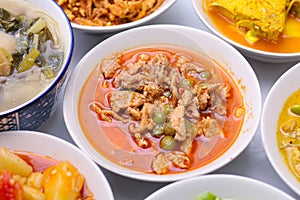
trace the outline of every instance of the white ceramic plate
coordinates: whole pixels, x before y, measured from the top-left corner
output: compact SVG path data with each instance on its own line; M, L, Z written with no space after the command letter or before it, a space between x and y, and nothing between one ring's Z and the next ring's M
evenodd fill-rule
M75 143L101 166L111 171L121 175L136 179L151 181L172 181L208 173L217 169L228 163L240 154L247 146L253 137L257 129L260 120L261 100L261 94L259 84L255 74L249 64L240 53L227 43L209 33L196 29L184 26L174 25L154 25L136 28L122 32L111 37L100 43L87 53L80 61L71 75L66 87L63 105L63 110L65 122L68 130ZM245 121L238 137L232 146L221 156L207 165L195 170L182 173L162 175L150 174L133 171L115 164L108 160L94 149L85 136L79 122L77 113L79 96L82 88L91 73L102 59L114 53L140 46L152 44L170 44L185 47L199 51L205 48L205 53L213 58L229 72L240 89L243 96L246 109Z
M176 1L177 0L165 0L161 6L155 11L149 15L144 17L139 20L123 24L111 26L90 26L80 25L75 23L71 23L72 27L75 29L88 33L96 34L103 33L110 33L117 32L145 24L150 22L157 17L169 9Z
M269 92L264 103L261 120L261 131L263 144L267 155L273 167L279 175L291 189L293 189L296 193L300 195L300 184L295 178L289 170L282 157L278 149L276 134L276 130L278 118L284 104L287 98L293 93L300 89L300 81L299 77L300 71L300 62L291 68L287 71L278 79Z
M146 198L145 200L161 200L165 199L180 200L194 200L197 195L203 192L208 191L216 195L221 198L235 200L292 200L294 199L282 191L272 186L254 179L249 178L235 175L230 175L216 174L214 175L205 175L192 178L172 183L156 191Z
M64 161L69 161L85 176L89 189L93 192L95 199L101 199L112 200L114 199L112 191L108 182L106 178L98 166L88 157L84 154L78 148L71 144L61 139L45 133L31 131L27 131L6 131L0 133L0 147L6 147L9 149L14 150L27 151L43 155L52 157L54 159Z
M225 41L233 45L234 46L247 56L254 59L261 61L273 63L279 63L288 62L299 61L300 59L300 52L294 53L275 53L264 51L258 50L244 46L230 39L221 33L216 26L212 23L210 19L204 11L202 7L202 5L205 0L192 0L193 6L196 13L201 20L204 24L209 29L216 35Z

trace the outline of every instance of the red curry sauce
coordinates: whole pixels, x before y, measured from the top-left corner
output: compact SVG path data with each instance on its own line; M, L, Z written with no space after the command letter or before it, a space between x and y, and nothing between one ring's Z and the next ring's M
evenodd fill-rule
M128 130L128 124L124 124L115 120L111 123L107 123L100 120L95 112L92 111L89 106L91 102L97 101L109 108L109 102L107 96L112 90L116 90L110 82L107 87L102 87L104 80L99 74L100 69L99 64L92 73L82 89L78 106L79 118L80 124L86 137L96 150L102 155L112 162L130 169L143 172L152 173L150 165L151 159L158 151L164 151L157 147L159 140L148 135L152 143L156 144L154 148L146 149L139 148L134 142ZM158 52L166 54L170 58L175 56L178 52L189 56L194 62L201 63L204 67L213 68L218 73L224 83L230 84L231 90L231 97L228 101L227 106L227 116L224 125L224 137L217 140L208 142L204 137L198 137L193 141L192 158L192 162L191 166L188 170L193 170L205 165L213 161L222 155L234 142L238 136L243 123L244 117L235 117L235 112L238 107L244 109L243 98L238 87L224 68L199 53L186 49L170 46L164 47L156 47L140 48L129 51L123 53L121 58L124 64L135 60L137 54L146 53L152 56ZM177 173L185 170L171 169L168 173Z

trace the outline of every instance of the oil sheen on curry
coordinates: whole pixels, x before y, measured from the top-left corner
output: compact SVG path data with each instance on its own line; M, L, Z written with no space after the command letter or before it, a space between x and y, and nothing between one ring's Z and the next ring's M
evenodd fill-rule
M225 152L234 142L238 136L244 120L245 110L243 99L238 87L228 73L219 64L200 53L179 47L165 45L167 46L149 46L128 50L105 58L92 73L81 92L79 103L79 117L81 125L90 143L105 157L115 163L136 171L159 174L179 173L185 171L196 169L213 161Z
M291 53L300 52L300 0L238 0L234 1L228 0L205 0L203 4L205 10L215 26L227 37L236 42L251 48L270 52L283 53Z
M297 179L300 182L300 167L299 169L300 161L300 149L299 151L300 144L300 103L299 105L300 99L300 89L289 96L286 100L283 106L280 114L278 119L277 128L277 137L278 147L285 162L290 170Z

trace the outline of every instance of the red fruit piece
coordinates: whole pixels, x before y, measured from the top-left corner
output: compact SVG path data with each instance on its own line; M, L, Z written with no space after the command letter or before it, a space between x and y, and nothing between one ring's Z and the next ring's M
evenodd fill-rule
M23 196L23 192L21 184L16 180L14 179L12 173L8 172L2 172L4 173L0 173L0 200L22 200Z

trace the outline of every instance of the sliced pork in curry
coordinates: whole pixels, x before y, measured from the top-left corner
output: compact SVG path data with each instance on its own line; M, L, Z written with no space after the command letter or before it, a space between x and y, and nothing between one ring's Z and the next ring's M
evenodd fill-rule
M204 64L200 64L187 55L178 53L172 53L166 50L148 51L146 49L133 55L127 61L122 54L113 55L102 62L99 76L102 80L100 85L111 88L107 96L108 105L104 106L100 103L96 101L92 104L93 110L97 113L100 120L106 123L120 123L128 125L128 134L138 148L148 150L154 152L151 163L151 167L154 173L161 174L168 173L173 170L177 171L189 169L195 159L193 153L197 147L194 140L200 140L214 138L225 138L224 130L224 125L228 115L228 109L232 109L233 105L228 106L228 101L232 98L231 93L234 88L228 82L224 82L223 78L217 68L209 67ZM209 61L206 65L213 65Z

